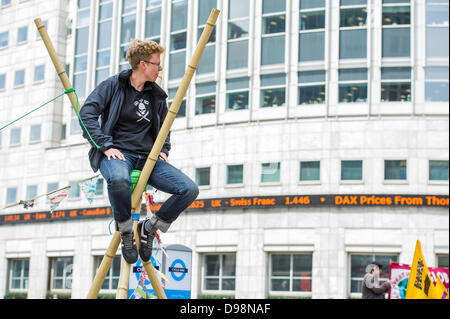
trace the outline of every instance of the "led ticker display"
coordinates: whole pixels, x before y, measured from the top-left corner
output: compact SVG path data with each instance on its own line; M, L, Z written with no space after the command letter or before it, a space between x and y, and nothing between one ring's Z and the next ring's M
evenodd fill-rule
M192 211L208 211L222 209L263 209L280 207L288 208L299 207L303 208L314 207L429 207L440 207L449 209L449 196L445 195L389 195L346 194L344 195L303 195L236 197L204 199L199 199L193 202L186 210L187 212ZM41 222L48 222L60 220L65 220L106 217L112 217L111 207L98 207L96 208L65 210L54 211L52 215L49 211L0 215L0 225L20 223ZM152 211L157 212L163 203L156 203L150 206ZM146 208L144 204L141 208L141 214L146 214Z

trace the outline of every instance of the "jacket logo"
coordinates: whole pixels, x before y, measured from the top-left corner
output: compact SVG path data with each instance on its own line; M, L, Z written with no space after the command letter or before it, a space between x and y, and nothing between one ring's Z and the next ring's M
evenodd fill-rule
M138 122L142 121L144 119L149 122L151 121L147 118L147 117L149 113L149 110L147 110L146 105L150 105L148 101L143 99L140 99L136 101L135 100L134 104L137 108L138 106L138 111L136 111L136 113L140 118L136 121Z

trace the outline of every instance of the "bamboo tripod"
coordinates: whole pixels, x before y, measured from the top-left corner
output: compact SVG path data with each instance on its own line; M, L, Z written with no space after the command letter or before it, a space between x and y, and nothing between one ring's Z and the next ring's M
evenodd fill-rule
M202 54L212 32L220 12L219 10L213 9L210 14L193 55L164 121L157 137L144 166L134 190L132 193L132 213L140 213L140 207L143 192L163 146L186 92L197 67ZM92 284L87 296L88 300L97 298L98 293L110 268L120 243L120 235L119 231L115 231ZM64 69L61 64L41 19L38 18L34 20L37 28L52 60L58 75L63 84L66 90L73 88ZM126 299L128 296L128 283L131 266L122 257L121 262L121 268L119 282L116 294L116 299ZM163 288L157 276L156 271L151 262L143 262L143 264L156 296L160 299L167 299ZM137 230L138 221L133 220L133 228L136 244L139 250L140 239ZM68 95L73 108L77 112L77 101L75 93L71 91Z

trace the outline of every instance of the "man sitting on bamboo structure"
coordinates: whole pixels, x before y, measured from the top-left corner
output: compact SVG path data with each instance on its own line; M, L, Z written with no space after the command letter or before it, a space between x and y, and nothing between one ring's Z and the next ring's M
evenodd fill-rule
M117 229L120 233L122 242L122 255L129 264L137 262L138 255L132 227L131 210L131 179L130 174L134 169L142 170L168 111L166 100L167 95L155 82L161 69L160 56L166 49L153 41L134 40L130 45L126 57L132 70L125 70L101 82L87 98L80 112L81 119L96 145L90 139L84 129L82 134L93 146L89 152L89 160L94 173L99 169L107 182L109 198ZM141 237L139 255L144 262L150 261L153 242L156 230L166 232L173 221L195 200L199 193L198 186L187 176L168 162L168 155L171 148L170 133L167 137L147 183L157 189L172 195L150 219L139 222L138 227Z

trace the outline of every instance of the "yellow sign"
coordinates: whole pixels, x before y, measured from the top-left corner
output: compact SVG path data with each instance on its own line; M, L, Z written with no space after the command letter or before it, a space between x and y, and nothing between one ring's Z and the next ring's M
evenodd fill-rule
M406 299L449 299L448 293L443 284L437 276L436 287L433 283L428 269L425 262L422 252L420 242L421 241L417 240L415 250L413 261L411 266L411 270L408 282L406 294Z

